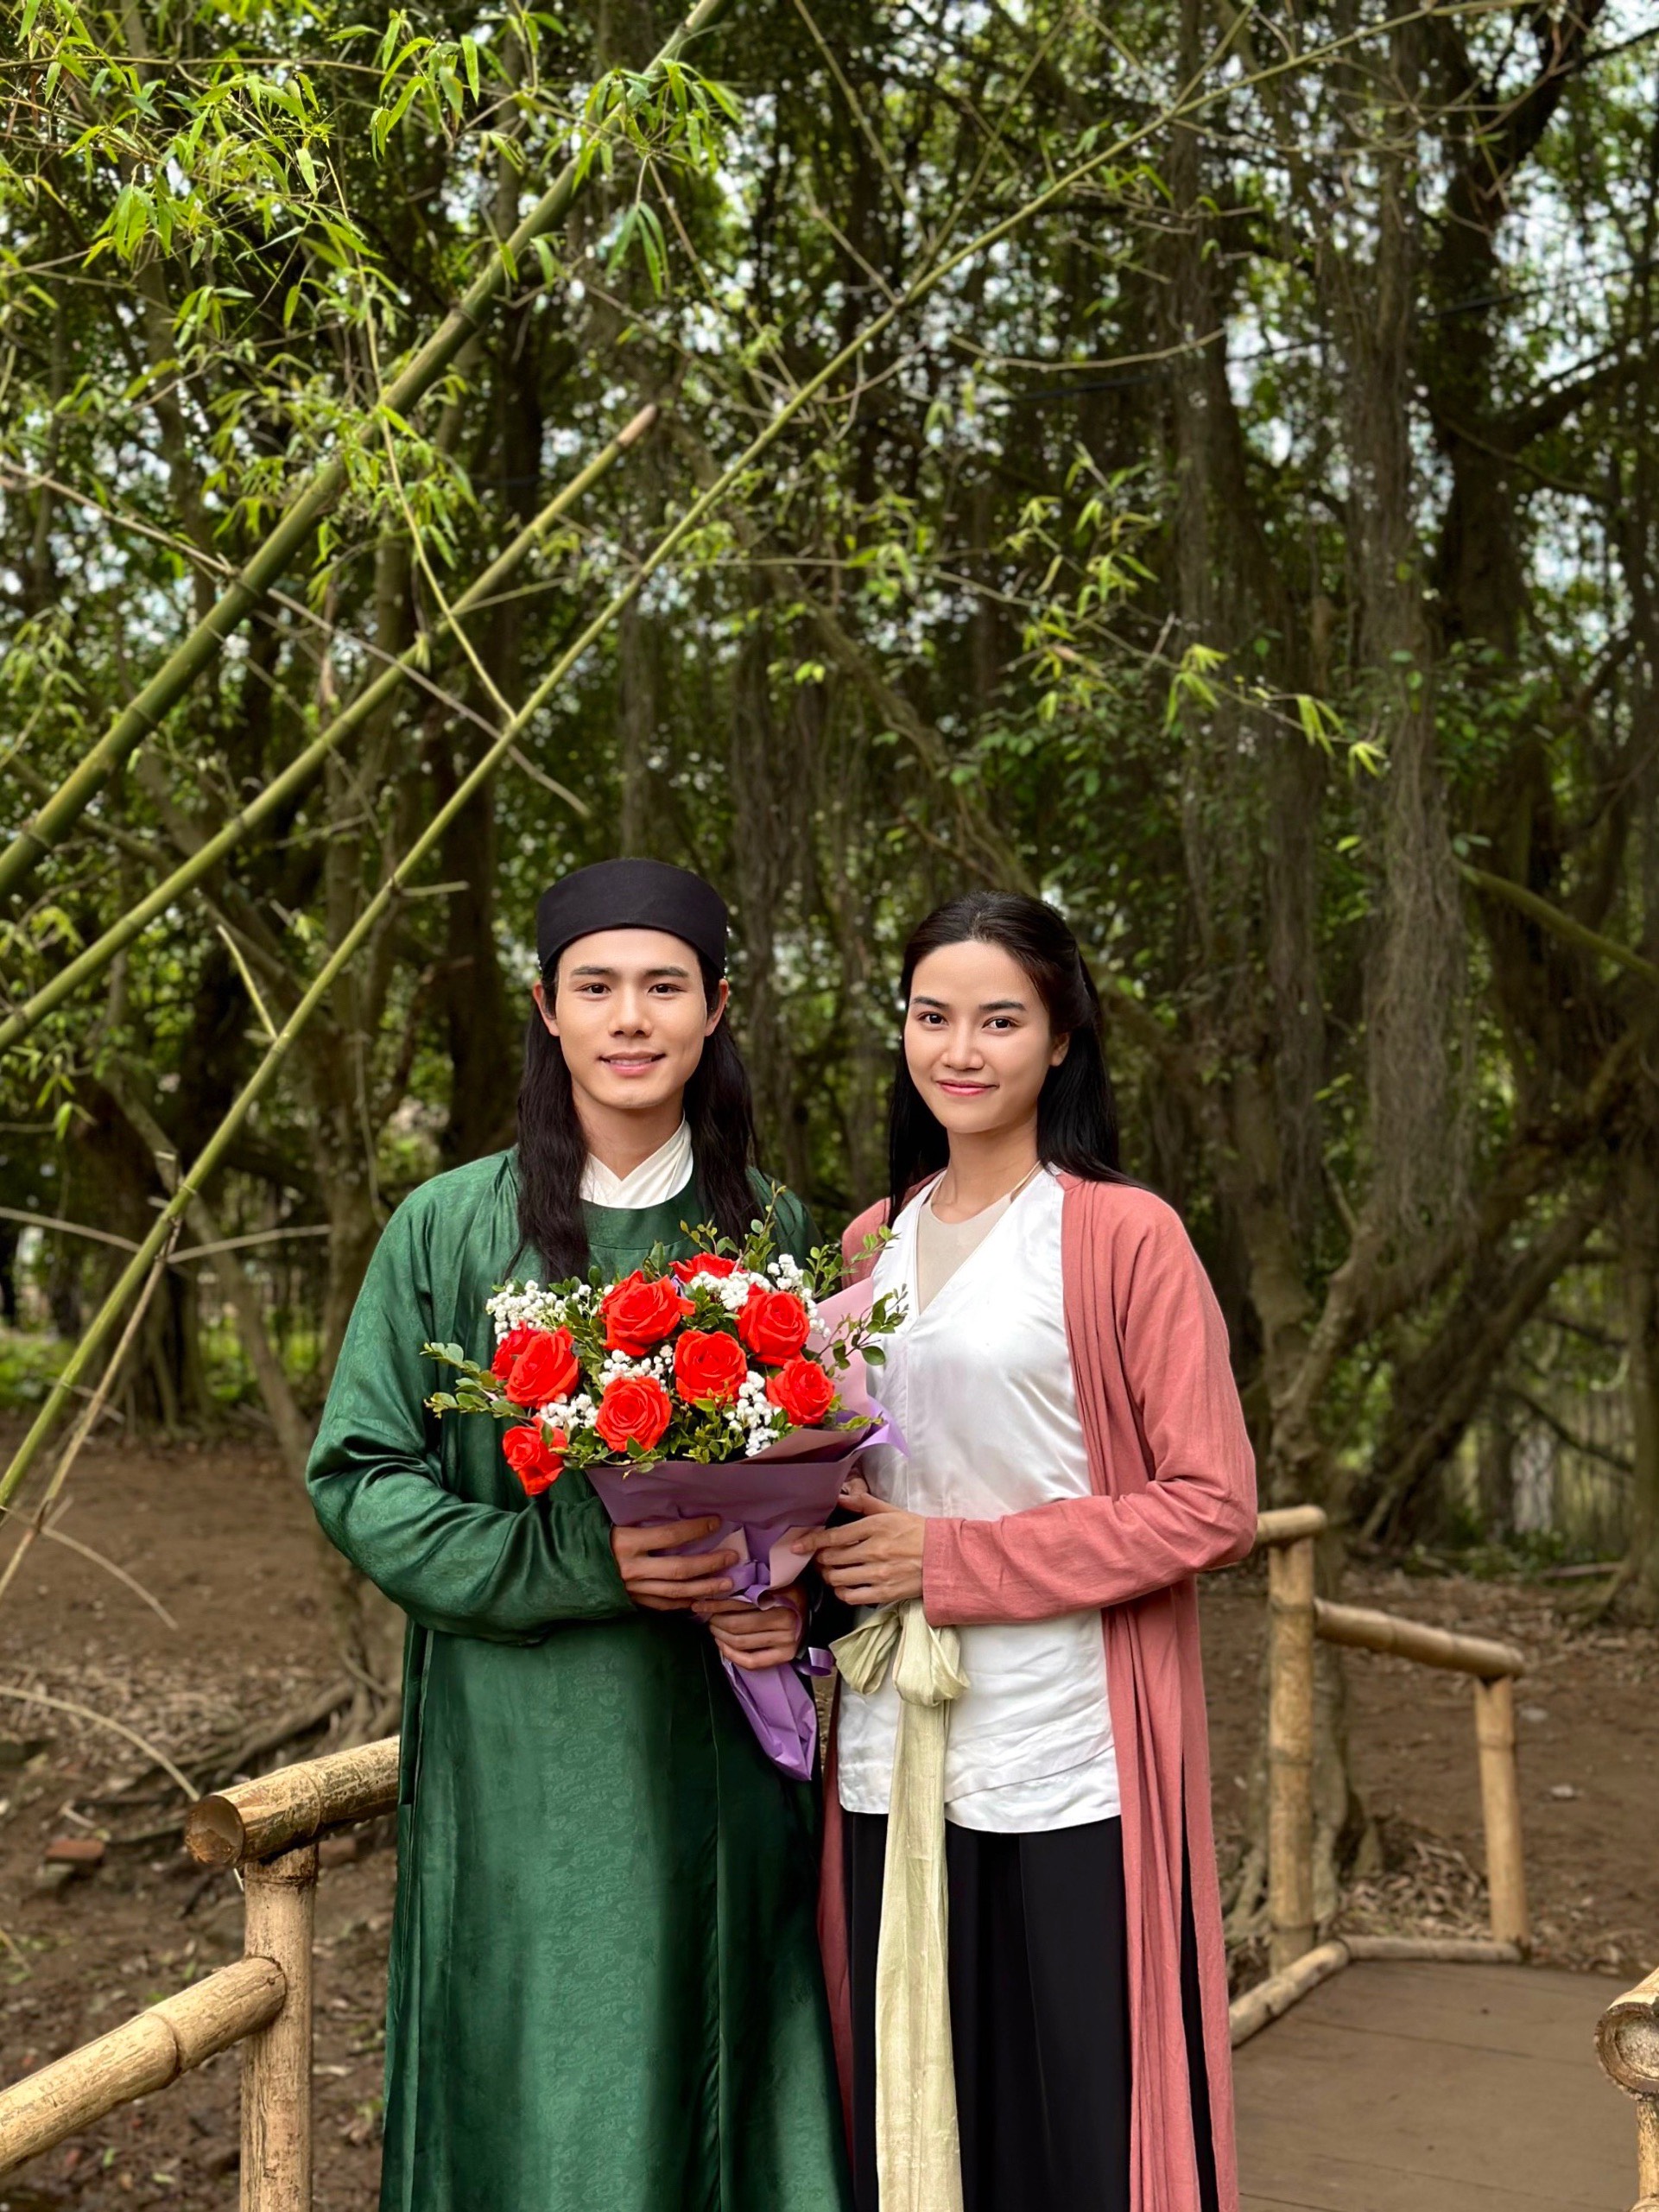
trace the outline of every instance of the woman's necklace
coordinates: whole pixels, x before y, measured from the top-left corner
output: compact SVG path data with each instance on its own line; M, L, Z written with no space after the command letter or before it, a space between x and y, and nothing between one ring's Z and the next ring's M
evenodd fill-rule
M1043 1163L1039 1159L1012 1188L1005 1194L987 1202L986 1206L977 1210L975 1214L964 1217L965 1220L977 1219L979 1214L1000 1205L1011 1204L1042 1169ZM927 1201L929 1211L934 1213L935 1220L940 1219L937 1213L935 1203L943 1179L942 1175L928 1195Z

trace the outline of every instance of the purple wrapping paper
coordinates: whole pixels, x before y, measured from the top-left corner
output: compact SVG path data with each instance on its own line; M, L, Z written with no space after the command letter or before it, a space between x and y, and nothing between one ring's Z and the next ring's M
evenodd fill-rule
M808 1562L802 1555L780 1548L794 1531L823 1526L861 1452L894 1436L871 1393L864 1360L852 1353L846 1370L836 1378L845 1427L795 1431L753 1458L707 1466L690 1461L664 1461L645 1467L589 1467L586 1472L615 1525L632 1526L719 1515L721 1526L713 1536L683 1548L689 1552L738 1548L742 1558L731 1572L735 1594L756 1604L795 1581ZM826 1657L807 1652L795 1663L755 1671L722 1664L765 1754L784 1772L798 1781L810 1778L815 1768L817 1711L807 1677L828 1670ZM820 1325L809 1348L820 1353L839 1324L868 1313L873 1295L867 1281L820 1302Z
M665 1461L641 1468L592 1467L586 1470L615 1525L634 1526L719 1515L719 1531L682 1548L689 1553L736 1548L742 1556L730 1572L735 1594L755 1604L795 1581L807 1563L804 1556L782 1547L792 1531L822 1526L833 1510L840 1488L873 1432L861 1429L854 1443L844 1430L797 1431L755 1458L709 1466L687 1461ZM724 1667L763 1749L780 1769L795 1779L807 1780L814 1771L817 1736L816 1707L798 1663L756 1670L740 1669L725 1660Z

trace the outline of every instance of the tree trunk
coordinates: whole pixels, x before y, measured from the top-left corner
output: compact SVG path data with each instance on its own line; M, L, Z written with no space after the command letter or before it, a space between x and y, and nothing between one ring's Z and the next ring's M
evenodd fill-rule
M464 887L447 895L442 998L451 1073L449 1112L440 1146L445 1166L457 1165L503 1148L514 1139L519 1055L517 1029L508 998L496 941L497 840L493 789L487 788L458 815L444 840L444 878ZM437 755L445 771L448 767L447 747L440 744Z
M303 1481L312 1436L269 1335L256 1287L234 1250L214 1252L209 1264L236 1318L238 1335L254 1375L287 1470L296 1481ZM137 1094L135 1084L117 1074L113 1091L123 1113L155 1159L163 1183L170 1193L177 1181L177 1150ZM205 1201L199 1197L192 1201L186 1219L193 1233L205 1245L221 1244L224 1232Z
M1650 1142L1633 1144L1624 1160L1623 1263L1627 1342L1626 1370L1633 1477L1631 1541L1622 1575L1621 1607L1641 1619L1659 1618L1659 1177Z

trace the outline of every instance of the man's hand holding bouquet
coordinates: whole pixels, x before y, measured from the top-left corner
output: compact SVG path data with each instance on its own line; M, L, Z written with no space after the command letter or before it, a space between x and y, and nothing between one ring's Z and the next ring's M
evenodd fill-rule
M427 1399L434 1411L484 1414L505 1423L502 1449L529 1497L541 1495L568 1468L580 1468L593 1484L616 1527L615 1547L632 1596L647 1609L694 1609L715 1628L726 1670L764 1748L777 1765L803 1778L811 1772L817 1733L814 1702L795 1665L784 1663L777 1604L806 1565L789 1537L824 1526L859 1455L881 1432L863 1373L902 1315L898 1300L833 1291L842 1264L838 1247L820 1248L805 1266L777 1251L770 1212L740 1249L700 1229L693 1257L671 1260L660 1249L624 1279L505 1283L487 1302L498 1343L487 1369L465 1358L459 1345L425 1345L426 1354L459 1371L454 1388ZM660 1524L686 1524L665 1539Z

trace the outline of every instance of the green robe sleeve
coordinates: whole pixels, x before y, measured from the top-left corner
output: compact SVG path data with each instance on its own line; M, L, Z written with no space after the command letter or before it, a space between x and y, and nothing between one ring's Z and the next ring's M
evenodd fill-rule
M621 1618L633 1613L611 1550L609 1518L586 1480L568 1475L537 1499L505 1506L469 1499L446 1483L436 1419L423 1403L440 1381L436 1365L421 1358L421 1345L434 1336L431 1246L420 1206L408 1202L394 1216L377 1246L350 1323L307 1474L314 1509L328 1538L418 1626L447 1633L518 1645L539 1642L556 1623ZM472 1448L499 1453L492 1425L473 1423L483 1432Z

